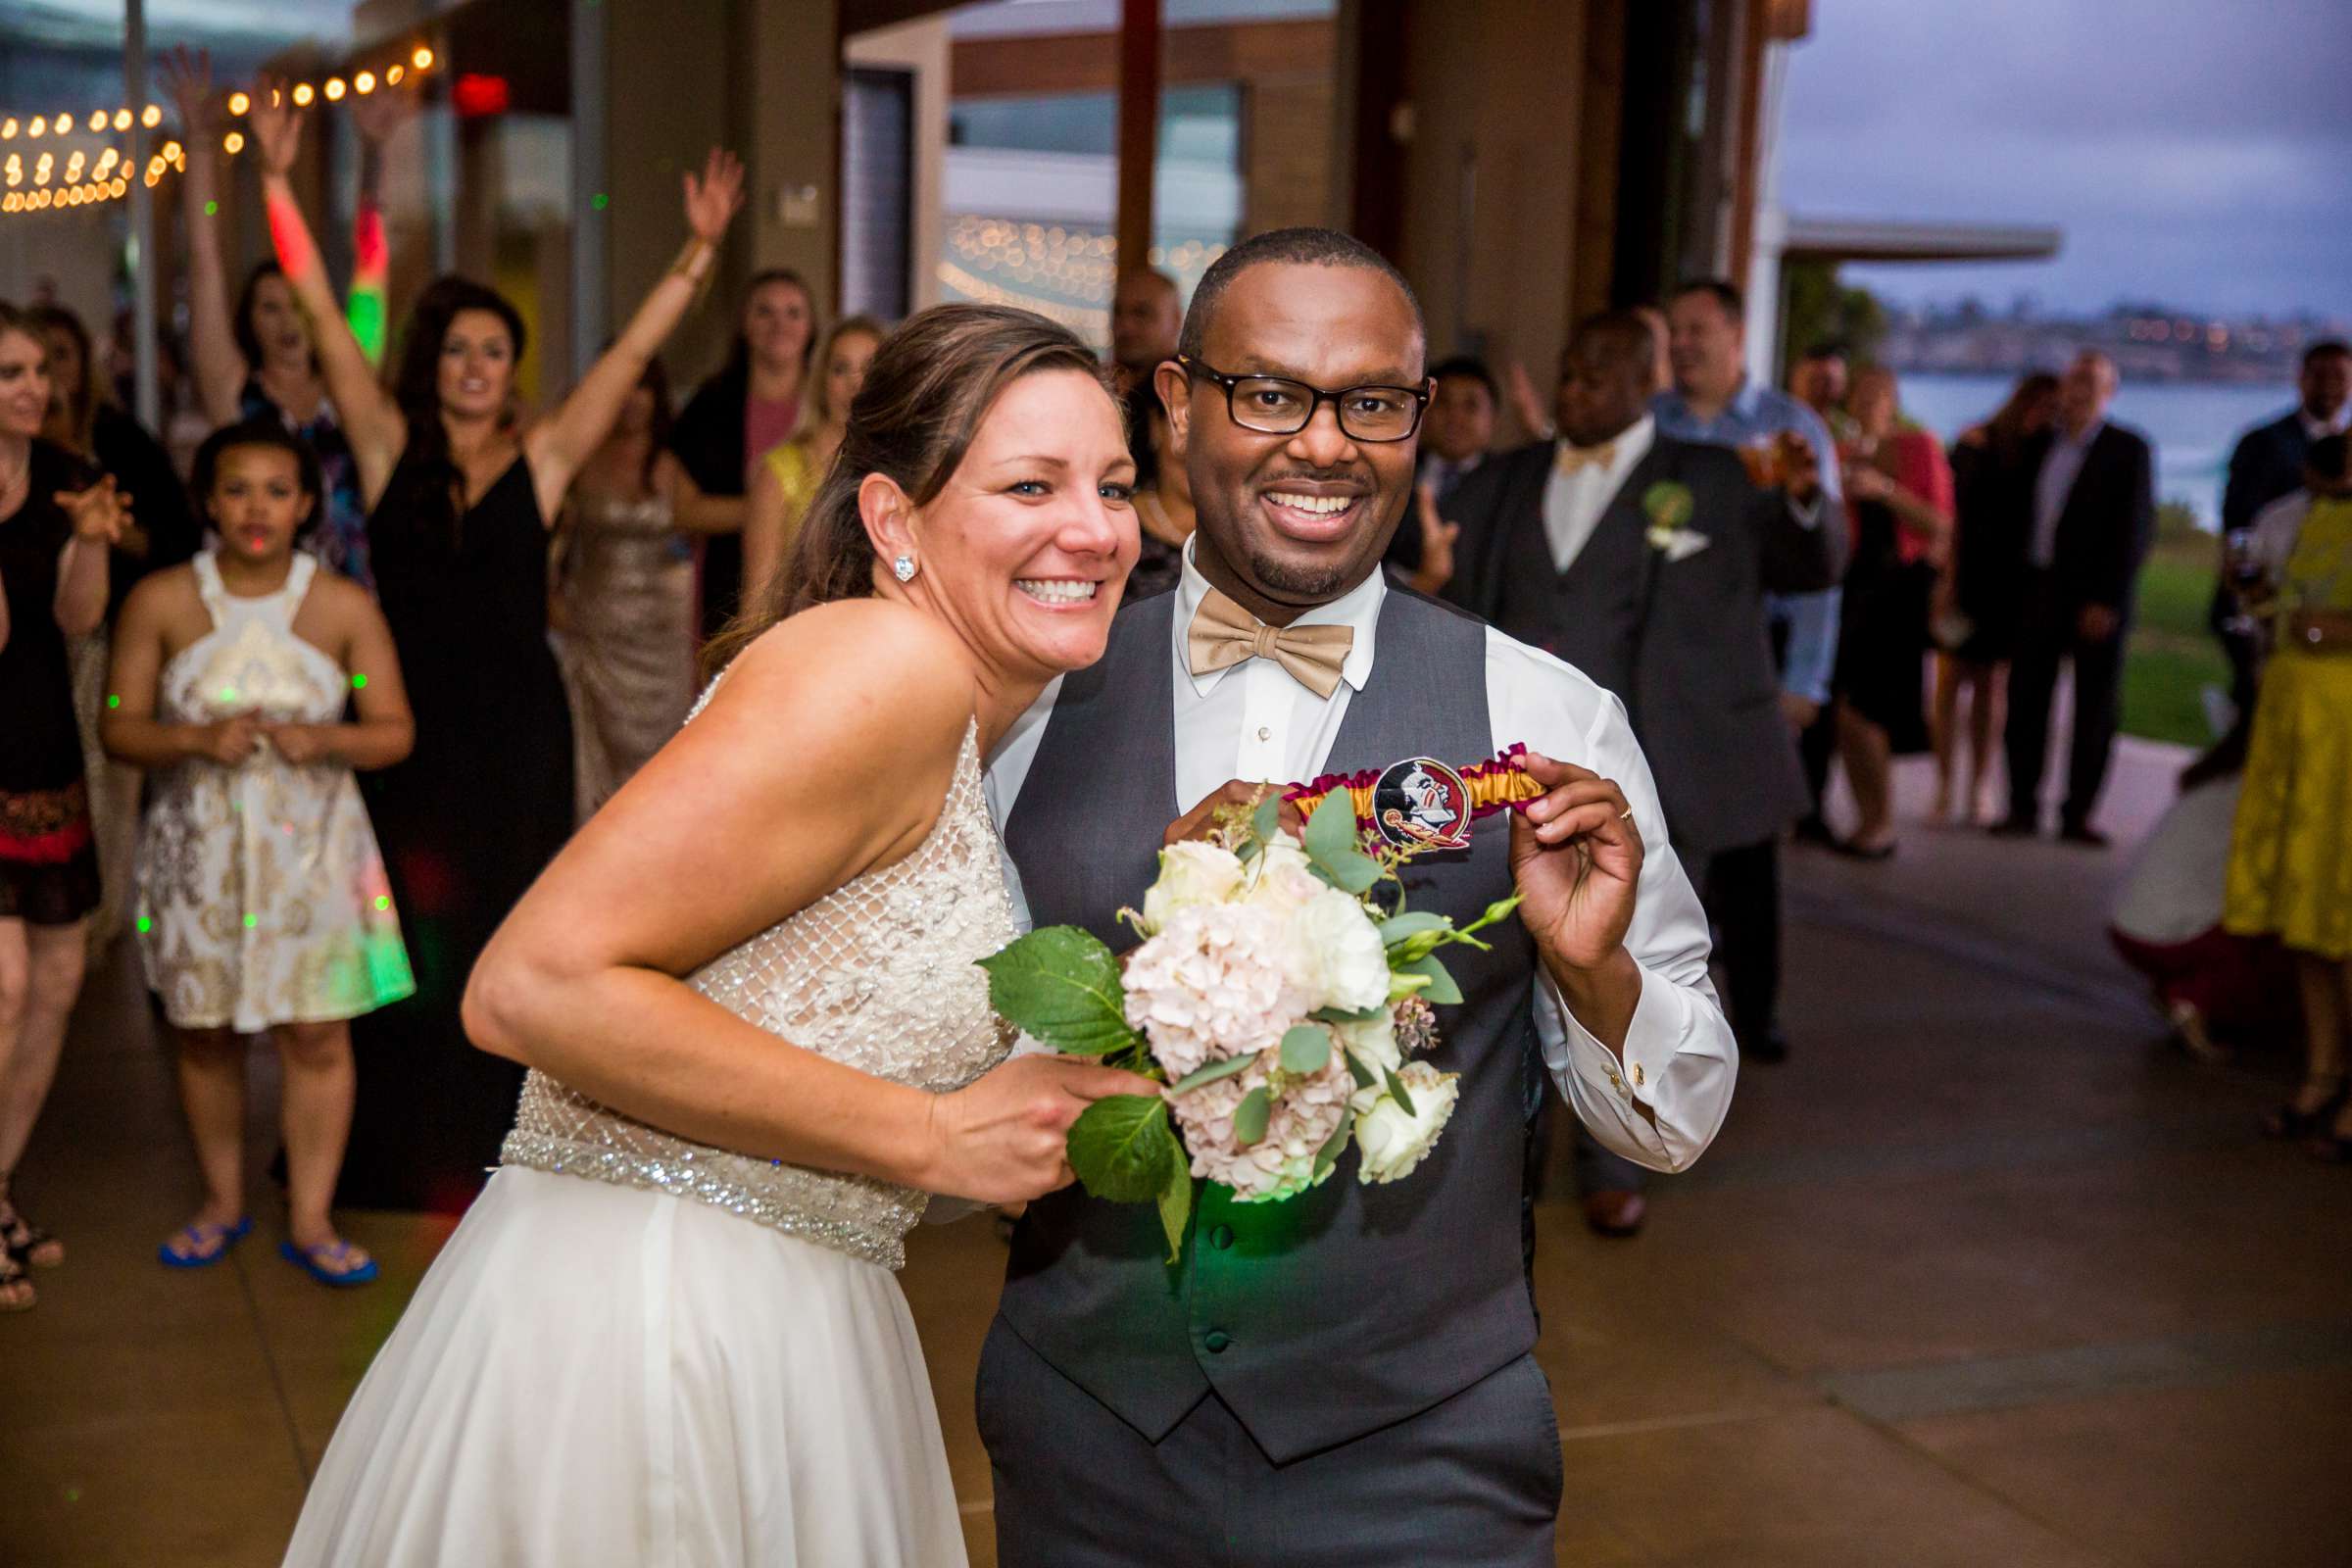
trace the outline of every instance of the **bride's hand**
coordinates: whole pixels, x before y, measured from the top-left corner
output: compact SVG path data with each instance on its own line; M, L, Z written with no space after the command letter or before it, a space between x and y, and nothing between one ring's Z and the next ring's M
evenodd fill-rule
M1159 1085L1142 1076L1061 1056L1031 1054L1008 1059L962 1090L936 1097L930 1107L930 1152L920 1185L930 1191L998 1204L1030 1200L1069 1184L1074 1178L1064 1156L1067 1128L1094 1101L1117 1094L1159 1094Z

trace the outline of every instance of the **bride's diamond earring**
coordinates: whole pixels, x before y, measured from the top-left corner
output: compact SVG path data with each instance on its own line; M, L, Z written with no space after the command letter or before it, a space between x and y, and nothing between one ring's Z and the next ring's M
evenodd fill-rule
M917 568L914 559L910 554L901 554L896 560L893 568L896 579L903 583L909 581L915 576Z

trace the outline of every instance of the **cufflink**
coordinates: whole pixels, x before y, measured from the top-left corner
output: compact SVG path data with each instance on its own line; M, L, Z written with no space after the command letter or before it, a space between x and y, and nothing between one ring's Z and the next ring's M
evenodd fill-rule
M1639 1061L1632 1065L1631 1071L1634 1084L1638 1087L1642 1086L1645 1082L1644 1068Z

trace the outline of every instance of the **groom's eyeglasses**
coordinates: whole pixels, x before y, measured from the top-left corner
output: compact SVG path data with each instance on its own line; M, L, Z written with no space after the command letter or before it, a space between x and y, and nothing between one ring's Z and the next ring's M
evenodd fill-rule
M1352 439L1370 444L1402 441L1414 434L1432 393L1428 382L1419 387L1366 384L1330 392L1294 379L1260 374L1235 375L1222 372L1189 356L1178 355L1176 363L1190 374L1208 380L1224 388L1231 419L1243 428L1265 434L1290 435L1304 429L1322 403L1333 404L1342 430Z

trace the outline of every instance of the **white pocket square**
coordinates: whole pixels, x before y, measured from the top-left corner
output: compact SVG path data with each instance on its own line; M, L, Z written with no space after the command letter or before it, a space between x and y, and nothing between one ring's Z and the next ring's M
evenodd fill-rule
M1712 541L1710 536L1690 528L1669 528L1658 526L1648 529L1647 539L1652 548L1664 552L1669 564L1679 563L1708 548Z

